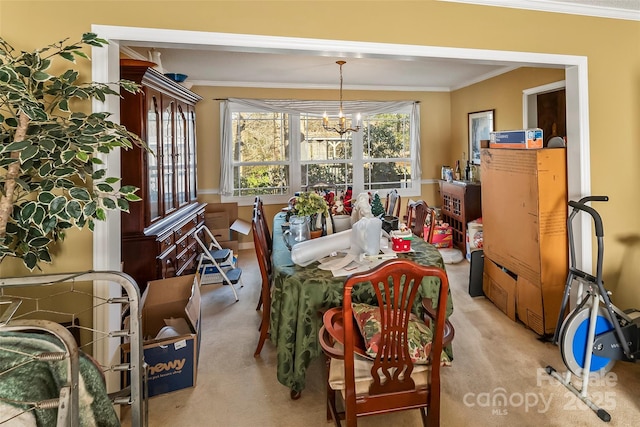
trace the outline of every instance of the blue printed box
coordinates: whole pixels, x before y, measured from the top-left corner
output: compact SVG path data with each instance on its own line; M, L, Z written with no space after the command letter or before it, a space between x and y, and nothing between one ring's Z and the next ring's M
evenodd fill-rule
M532 129L490 132L490 148L505 148L528 149L536 149L543 148L543 131L539 128Z

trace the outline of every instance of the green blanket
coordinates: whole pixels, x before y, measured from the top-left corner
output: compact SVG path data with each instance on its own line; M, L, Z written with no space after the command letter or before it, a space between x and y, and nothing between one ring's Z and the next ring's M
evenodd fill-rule
M56 426L57 409L34 409L33 405L19 402L37 402L48 399L58 398L60 389L66 382L67 361L32 361L31 355L47 352L56 352L65 351L62 343L56 338L48 334L15 332L0 332L0 406L0 424L6 421L6 417L26 409L32 416L24 415L9 422L10 426L22 421L22 426L29 417L34 418L36 426ZM119 426L120 424L114 409L107 395L101 371L88 357L81 352L80 363L79 398L79 421L81 426Z

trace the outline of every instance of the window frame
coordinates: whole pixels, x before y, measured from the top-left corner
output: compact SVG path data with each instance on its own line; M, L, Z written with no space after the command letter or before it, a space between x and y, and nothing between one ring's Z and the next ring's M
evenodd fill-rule
M275 165L287 165L289 169L290 184L288 193L281 195L267 195L270 204L286 203L302 185L302 165L300 144L293 141L290 136L289 157L288 161L280 161L260 162L260 164ZM377 158L364 158L363 130L351 133L352 143L353 193L358 194L365 191L365 182L364 163L377 162L383 159ZM269 107L262 108L255 104L249 105L228 100L229 120L232 120L233 113L244 112L278 112L289 115L289 135L300 135L300 121L302 114L322 116L314 111L303 112ZM230 167L235 168L238 164L246 162L238 162L233 159L234 146L230 147L227 151L231 155L225 160L223 156L222 144L235 143L232 138L225 140L223 133L225 117L224 109L220 108L221 162L230 162ZM419 196L421 192L420 172L416 176L416 172L412 166L411 185L403 188L396 188L402 196L408 197ZM224 195L221 190L221 203L236 202L240 206L252 205L256 196L244 196ZM401 161L408 160L413 164L413 160L417 155L419 159L421 139L419 135L410 139L410 158L396 158ZM409 114L411 121L412 110L417 103L408 101L405 106L386 111L390 113L402 113ZM373 112L372 114L362 113L362 123L369 123L368 117L383 112ZM327 105L324 101L295 101L303 103L307 102L311 105L316 104ZM347 114L347 121L355 119L355 115ZM389 104L391 107L394 102L376 102L376 104ZM385 188L371 191L386 192ZM228 123L229 128L232 123Z

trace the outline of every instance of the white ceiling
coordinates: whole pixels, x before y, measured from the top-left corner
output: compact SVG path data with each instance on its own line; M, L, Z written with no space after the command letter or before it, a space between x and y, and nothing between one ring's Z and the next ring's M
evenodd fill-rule
M343 66L344 89L419 91L451 91L486 79L513 69L514 65L492 61L478 61L385 56L384 58L349 55L338 52L322 52L318 51L292 54L274 49L270 50L261 49L237 51L212 47L208 48L181 45L176 47L169 44L153 46L142 44L123 46L123 53L142 59L149 59L149 52L152 48L159 52L162 66L166 72L181 73L189 76L187 82L198 85L282 88L337 89L339 82L339 69L336 60L343 59L348 62ZM505 7L511 7L623 19L640 20L640 0L569 0L561 1L539 0L441 0Z

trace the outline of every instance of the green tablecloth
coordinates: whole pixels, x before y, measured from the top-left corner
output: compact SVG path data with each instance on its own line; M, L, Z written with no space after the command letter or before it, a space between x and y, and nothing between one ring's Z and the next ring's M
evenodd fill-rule
M334 277L330 271L319 270L317 261L306 267L295 265L291 259L291 255L282 238L282 225L285 220L285 213L279 213L274 217L272 262L273 268L272 299L270 325L270 338L277 348L277 377L280 383L297 392L304 390L306 370L312 360L320 355L322 351L318 339L318 333L322 323L321 310L341 305L344 277ZM398 256L411 259L422 265L433 265L444 268L442 257L435 247L421 239L414 238L411 245L414 251ZM439 279L430 277L424 279L419 292L422 297L430 297L436 303L440 283ZM371 302L376 301L372 286L357 286L354 290L353 299L357 302ZM446 313L448 317L453 311L452 300L449 296Z

